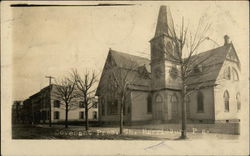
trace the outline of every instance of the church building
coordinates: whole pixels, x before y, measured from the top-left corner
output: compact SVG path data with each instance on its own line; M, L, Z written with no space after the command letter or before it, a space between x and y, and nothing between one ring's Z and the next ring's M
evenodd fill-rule
M152 122L179 123L181 120L181 94L180 94L182 83L173 71L179 72L178 63L163 51L166 49L172 50L172 38L171 32L173 32L174 26L170 10L167 6L161 6L159 12L155 35L150 41L151 49L151 55L150 60L143 57L136 56L110 49L105 63L96 94L99 100L99 120L104 123L119 122L120 104L120 100L117 94L117 86L114 82L114 73L121 71L125 72L130 71L127 80L128 84L123 111L125 123L132 123L143 122L148 123ZM229 122L239 122L239 114L241 107L239 82L240 78L240 62L233 44L229 41L229 37L225 34L224 39L224 44L216 48L192 56L193 64L190 77L188 81L188 89L193 91L189 96L186 101L187 123L206 123Z

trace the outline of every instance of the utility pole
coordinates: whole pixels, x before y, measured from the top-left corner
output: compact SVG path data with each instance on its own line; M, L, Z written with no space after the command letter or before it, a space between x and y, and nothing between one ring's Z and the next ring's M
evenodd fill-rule
M52 87L51 84L51 80L55 77L49 76L44 77L49 79L49 127L51 127L51 91Z

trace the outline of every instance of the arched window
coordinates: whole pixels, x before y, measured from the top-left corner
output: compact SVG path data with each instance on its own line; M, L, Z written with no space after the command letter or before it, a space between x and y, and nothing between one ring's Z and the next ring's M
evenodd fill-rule
M147 111L148 113L152 113L152 98L150 94L149 94L147 98Z
M176 94L175 93L172 97L171 95L171 102L176 105L177 105L178 99Z
M229 92L226 90L224 93L224 97L223 95L224 99L224 106L225 106L224 110L225 112L229 112L229 100L230 96L229 98Z
M204 112L204 96L202 92L200 91L198 91L197 96L197 112Z
M232 79L231 78L230 67L226 67L228 68L225 68L224 73L224 78L228 80Z
M232 74L233 80L238 81L239 79L238 73L236 69L234 68L232 68Z
M163 99L161 95L159 94L157 94L155 99L156 103L162 103L163 101Z
M237 106L237 110L238 112L241 108L240 94L239 91L236 95Z
M118 112L118 99L115 99L113 102L111 99L110 104L110 114L113 115L117 114Z

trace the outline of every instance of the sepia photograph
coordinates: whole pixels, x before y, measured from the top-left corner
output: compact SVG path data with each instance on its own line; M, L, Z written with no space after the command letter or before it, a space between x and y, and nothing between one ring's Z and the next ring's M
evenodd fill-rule
M1 4L1 129L2 155L9 155L249 155L249 150L249 3L245 1L231 1L225 2L209 1L59 1L6 1Z

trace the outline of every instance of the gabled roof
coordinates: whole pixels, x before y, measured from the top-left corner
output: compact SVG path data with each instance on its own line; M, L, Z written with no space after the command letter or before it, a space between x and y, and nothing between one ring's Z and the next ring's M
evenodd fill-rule
M192 74L187 81L187 85L188 83L190 89L192 88L208 86L214 86L222 66L229 52L232 50L235 52L237 59L238 57L232 43L231 43L200 53L196 55L192 56L190 62L192 62L192 65L190 66L190 70L193 70L194 67L200 65L202 66L202 72ZM138 70L136 70L130 73L129 77L136 77L135 81L133 83L130 87L132 89L146 90L150 90L150 77L150 71L151 73L150 66L150 60L146 58L138 56L136 56L113 50L109 50L109 54L114 61L117 66L123 68L123 69L130 68L132 63L133 64L137 66L135 67L141 67L145 66L145 68L148 72L149 74L149 78L143 77L139 74Z
M225 45L218 47L217 48L206 51L193 56L192 55L191 62L194 61L195 61L194 65L196 65L202 63L203 65L207 65L220 63L224 62L225 59L229 49L232 47L232 44L227 44L229 45Z
M105 63L104 69L103 69L99 84L98 85L96 93L97 96L99 93L101 88L101 84L104 83L105 80L103 78L106 71L105 66L111 62L107 62L109 61L114 61L115 65L121 68L120 69L120 70L124 70L125 73L127 69L128 70L131 70L128 75L128 80L130 79L132 80L133 78L133 82L131 81L132 84L128 87L132 89L137 89L150 90L150 74L151 70L150 65L150 60L146 58L138 56L132 55L126 53L120 52L110 49L109 52L108 56ZM146 73L144 72L145 70L146 72Z
M189 79L188 78L187 84L191 85L191 84L196 86L199 85L201 84L199 83L205 83L202 85L214 85L223 64L230 49L232 49L233 45L232 44L228 44L223 46L204 52L203 52L193 56L191 59L191 62L193 62L191 69L191 71L193 67L200 65L202 69L202 72L192 74Z
M110 50L109 52L111 56L114 60L116 64L116 65L122 68L137 68L143 66L145 66L147 70L149 73L151 72L150 67L150 60L146 58L125 53L116 51L111 49Z

